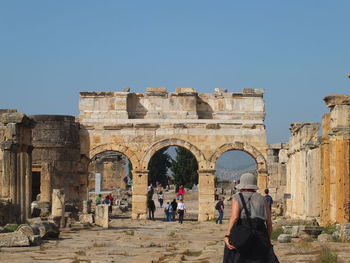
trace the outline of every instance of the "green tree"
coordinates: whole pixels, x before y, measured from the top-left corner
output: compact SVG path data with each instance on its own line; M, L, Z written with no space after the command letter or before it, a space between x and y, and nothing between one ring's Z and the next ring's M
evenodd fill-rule
M148 178L149 183L155 184L157 182L161 183L164 187L167 183L167 172L172 163L172 159L171 157L166 151L169 147L165 147L156 152L152 157L149 163L148 169L149 171L149 180Z
M198 176L197 172L198 168L197 160L196 159L191 152L186 149L181 147L177 147L175 151L177 155L175 159L172 163L170 168L173 174L174 182L177 186L183 185L188 188L192 188L193 184L198 184Z

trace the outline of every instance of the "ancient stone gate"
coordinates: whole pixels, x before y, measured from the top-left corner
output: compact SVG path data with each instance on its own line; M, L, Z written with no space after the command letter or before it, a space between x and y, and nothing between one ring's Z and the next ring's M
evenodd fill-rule
M193 154L198 162L199 190L199 213L198 220L202 221L214 218L214 181L216 160L225 152L231 150L240 150L249 154L256 160L259 174L258 181L260 188L266 188L267 181L266 151L267 147L264 120L265 116L263 94L263 90L253 89L245 89L240 93L232 93L216 89L214 93L203 93L199 94L191 88L177 88L175 93L168 93L165 88L148 88L146 93L114 92L80 92L80 117L79 115L81 153L91 160L95 155L107 151L114 151L126 154L133 166L133 176L132 219L146 219L146 198L148 179L148 164L153 154L164 147L171 146L180 146L185 148Z

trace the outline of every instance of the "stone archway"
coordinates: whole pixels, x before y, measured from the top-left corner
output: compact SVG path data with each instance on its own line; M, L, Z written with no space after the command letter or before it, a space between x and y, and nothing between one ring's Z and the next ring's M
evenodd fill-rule
M208 180L207 166L207 162L203 153L195 146L187 141L176 138L170 138L155 142L146 150L144 155L140 162L142 170L135 171L137 175L134 180L135 184L133 196L133 211L132 218L138 219L146 217L146 195L148 179L148 164L152 156L159 150L168 146L177 146L182 147L190 151L196 158L198 165L198 199L199 203L198 212L198 220L203 221L214 218L213 205L211 199L213 199L214 193L214 180ZM145 214L140 214L139 212L143 212ZM138 207L134 211L134 207Z
M90 161L93 157L100 153L108 151L112 151L119 152L123 154L128 157L129 161L132 163L133 169L137 170L138 168L139 170L139 161L135 153L132 151L127 147L119 144L113 143L105 143L107 144L102 144L97 146L90 150L88 159L89 157Z
M267 186L267 163L265 158L263 154L253 146L247 143L240 142L236 142L234 143L229 143L222 145L210 156L209 160L210 164L210 168L214 169L217 159L224 153L228 151L235 150L239 150L247 153L255 160L257 164L258 180L258 185L261 190L266 188Z
M168 138L170 139L166 139L159 141L156 142L149 147L143 157L140 163L143 170L147 170L148 164L152 156L159 150L165 147L172 146L179 146L184 148L191 152L195 157L197 161L199 170L200 169L205 169L207 163L203 154L197 147L190 143L186 141L176 138Z

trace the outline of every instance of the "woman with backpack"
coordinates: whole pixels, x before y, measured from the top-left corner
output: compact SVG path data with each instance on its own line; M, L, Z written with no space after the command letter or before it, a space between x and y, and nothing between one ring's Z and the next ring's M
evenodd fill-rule
M272 230L271 212L264 197L258 193L256 193L257 188L257 180L256 176L250 173L246 173L241 176L240 182L236 187L240 192L233 195L232 200L232 210L226 234L224 239L225 243L224 256L223 263L278 263L279 261L275 255L270 241Z

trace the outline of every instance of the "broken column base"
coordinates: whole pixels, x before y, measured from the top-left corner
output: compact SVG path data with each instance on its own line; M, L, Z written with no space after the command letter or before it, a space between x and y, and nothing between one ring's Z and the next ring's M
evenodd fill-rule
M103 205L97 205L95 213L95 224L104 228L108 228L109 224L109 216L108 214L109 210L109 206L107 205L101 204Z

